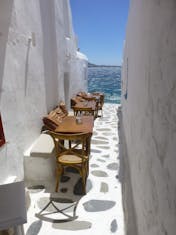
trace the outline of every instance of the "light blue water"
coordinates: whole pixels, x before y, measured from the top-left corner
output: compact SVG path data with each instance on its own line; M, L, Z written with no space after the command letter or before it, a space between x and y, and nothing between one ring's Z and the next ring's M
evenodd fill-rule
M88 70L88 92L96 92L94 91L103 92L105 95L105 102L110 103L120 103L121 91L121 68L119 67L89 67Z

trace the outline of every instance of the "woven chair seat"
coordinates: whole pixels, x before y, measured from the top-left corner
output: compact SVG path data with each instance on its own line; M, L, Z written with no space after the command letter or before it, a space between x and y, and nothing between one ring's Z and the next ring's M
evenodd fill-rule
M82 159L79 157L75 155L63 155L59 157L58 162L62 163L65 164L63 163L68 164L81 164L82 162ZM84 162L83 160L84 163L88 158L86 155Z

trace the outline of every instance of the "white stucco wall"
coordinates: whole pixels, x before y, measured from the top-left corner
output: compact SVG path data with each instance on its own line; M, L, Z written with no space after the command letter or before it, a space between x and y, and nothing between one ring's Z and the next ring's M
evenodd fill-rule
M70 96L70 87L71 79L74 79L75 83L81 79L79 70L81 69L78 65L74 78L71 74L71 67L77 60L77 48L74 31L72 27L72 23L70 7L68 0L32 0L28 1L18 0L2 0L0 3L0 106L7 144L0 149L0 166L1 178L5 178L9 175L17 175L19 179L23 177L23 153L40 134L42 123L42 117L62 100L68 103ZM67 53L70 53L72 59L69 67L66 66L67 62ZM70 79L65 84L64 77L65 72L68 72ZM70 48L67 44L66 37L69 37L70 43Z
M176 26L175 22L176 16L176 0L171 0L167 1L163 0L141 0L132 0L131 5L128 22L123 65L122 117L121 128L121 152L129 168L129 178L124 178L123 184L130 185L132 189L132 200L134 203L134 215L136 215L136 223L138 232L127 233L131 235L174 235L176 230L176 159L175 155L176 137L176 42ZM127 200L130 200L127 195L127 190L124 188L124 195ZM127 222L131 221L135 218L129 217ZM127 90L127 100L124 96ZM124 203L128 206L128 201Z
M87 85L88 67L88 58L84 55L81 53L77 51L76 58L76 59L72 65L72 74L73 78L71 79L70 94L73 96L79 92L80 91L86 91L87 89ZM77 81L75 84L74 77L77 76Z

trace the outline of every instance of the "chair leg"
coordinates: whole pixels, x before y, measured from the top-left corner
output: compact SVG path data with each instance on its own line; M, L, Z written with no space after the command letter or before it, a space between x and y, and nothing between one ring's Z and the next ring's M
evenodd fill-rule
M87 171L83 168L82 172L82 176L83 188L83 193L86 194L86 182L87 176L86 178ZM86 166L85 165L85 167L86 167Z
M56 183L55 192L58 192L59 185L60 177L62 174L63 170L62 166L58 166L56 174Z
M55 191L56 192L58 192L59 184L59 178L57 174L56 184Z
M86 194L86 176L84 176L82 177L83 185L83 193Z
M87 161L86 166L86 179L88 177L89 173L89 161Z
M65 173L65 170L63 166L62 168L61 173L62 177Z

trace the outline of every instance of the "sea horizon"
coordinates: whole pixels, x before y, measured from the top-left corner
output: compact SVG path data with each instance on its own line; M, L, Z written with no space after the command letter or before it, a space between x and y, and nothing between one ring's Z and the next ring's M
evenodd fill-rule
M103 64L98 64L100 65L88 62L88 66L89 68L92 67L117 67L121 68L123 66L119 65L115 65L109 64L111 65Z

